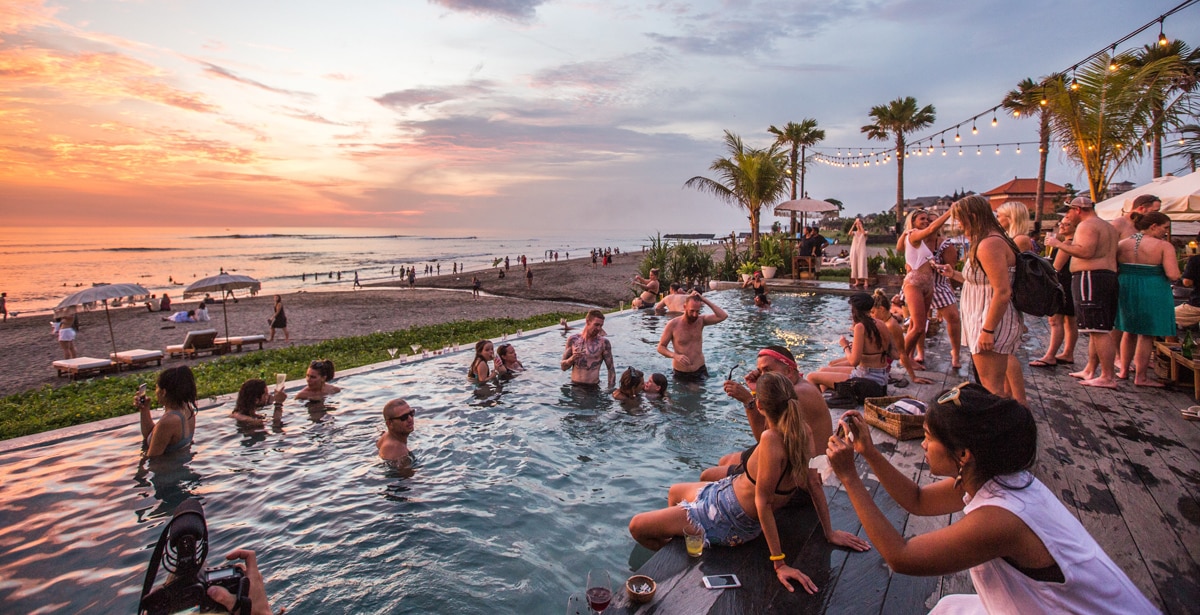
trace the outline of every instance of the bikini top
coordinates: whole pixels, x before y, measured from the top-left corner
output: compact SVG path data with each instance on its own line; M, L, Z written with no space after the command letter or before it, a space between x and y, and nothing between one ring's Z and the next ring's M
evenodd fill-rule
M194 429L190 428L188 419L181 411L174 409L167 411L178 415L182 423L181 430L181 436L179 440L173 444L169 445L164 449L164 453L170 453L184 448L188 446L192 443L194 434Z
M783 471L778 480L774 490L775 495L782 496L789 496L795 492L797 488L796 486L787 491L779 491L779 485L785 476L786 476L791 472L792 466L790 460L788 460ZM756 485L756 482L752 474L748 471L748 467L745 475L752 485Z

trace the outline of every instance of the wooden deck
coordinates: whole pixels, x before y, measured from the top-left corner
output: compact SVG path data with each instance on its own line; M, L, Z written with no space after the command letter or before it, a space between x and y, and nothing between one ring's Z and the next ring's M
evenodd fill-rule
M1195 403L1190 383L1175 390L1134 387L1125 381L1117 391L1084 387L1068 375L1068 365L1050 369L1025 367L1027 394L1039 426L1040 453L1035 473L1060 499L1148 598L1168 614L1194 613L1200 603L1200 423L1183 420L1179 411ZM945 594L974 592L968 572L928 578L893 575L876 551L853 553L827 545L812 510L783 508L776 514L788 562L812 577L820 590L817 594L787 593L770 569L766 544L761 538L739 548L708 548L701 558L688 558L681 541L673 541L637 571L658 580L656 599L646 605L630 606L620 587L607 614L862 613L898 614L925 613ZM945 527L961 515L934 517L909 516L882 490L860 458L858 467L882 512L908 537ZM891 394L907 394L923 399L966 378L967 371L949 369L945 337L943 333L929 346L930 372L921 372L936 384L892 389ZM873 429L874 442L896 466L922 485L932 481L918 440L899 442ZM837 477L831 477L825 487L834 526L866 537ZM1047 333L1044 319L1026 318L1031 331L1021 357L1039 356ZM703 575L737 573L744 587L730 590L706 590L700 580ZM1082 340L1076 354L1077 367L1086 358L1086 340Z

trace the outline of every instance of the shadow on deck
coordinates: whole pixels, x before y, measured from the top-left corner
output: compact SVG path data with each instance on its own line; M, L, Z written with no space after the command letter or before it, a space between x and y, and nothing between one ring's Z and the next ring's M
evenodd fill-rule
M1039 427L1039 458L1034 473L1052 490L1144 594L1167 614L1193 613L1200 602L1200 423L1183 420L1180 410L1194 404L1189 385L1178 390L1135 387L1123 381L1117 390L1084 387L1068 374L1070 365L1051 368L1025 368L1027 395ZM776 579L769 563L767 545L761 537L743 547L707 549L701 559L688 558L681 540L670 543L637 571L658 580L656 599L646 605L629 605L617 578L614 601L607 614L855 613L914 614L927 612L944 594L974 593L967 571L936 578L893 574L875 550L860 554L831 547L824 539L813 510L785 508L776 513L783 547L791 565L811 576L820 590L817 594L789 593ZM918 517L904 512L878 484L861 458L859 469L879 508L907 538L947 526L962 516ZM929 344L930 371L920 372L936 384L893 388L889 394L905 394L924 399L967 378L967 370L949 368L946 336L940 335ZM875 444L897 468L921 484L932 482L918 439L900 442L873 428ZM825 484L833 527L866 536L835 476ZM1045 319L1025 318L1030 331L1021 354L1023 364L1040 354L1046 335ZM737 573L744 587L725 590L706 590L700 580L703 575ZM1086 360L1086 338L1076 350L1077 367Z

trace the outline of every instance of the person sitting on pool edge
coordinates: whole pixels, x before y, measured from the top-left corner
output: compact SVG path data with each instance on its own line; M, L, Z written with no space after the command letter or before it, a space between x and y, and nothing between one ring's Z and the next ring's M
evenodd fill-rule
M295 397L298 400L321 400L329 395L340 392L340 388L327 382L333 379L335 374L333 361L329 360L318 359L311 362L305 374L306 387L297 393Z
M870 539L894 573L929 576L943 575L969 569L977 595L945 595L930 613L1155 613L1159 612L1087 532L1078 519L1030 471L1036 460L1038 427L1029 409L1012 399L997 397L978 385L965 383L941 393L925 414L925 438L922 444L931 475L948 477L923 487L895 468L873 445L868 425L858 412L846 412L840 422L854 437L852 443L832 435L828 440L827 455ZM890 497L910 514L942 517L965 511L965 515L945 528L906 539L883 515L864 486L853 458L859 452Z
M593 309L587 313L582 333L568 336L560 363L561 371L571 370L571 385L594 388L599 388L600 370L602 362L606 367L608 375L608 387L613 387L616 381L611 344L604 335L603 328L605 317L601 311Z
M623 401L638 399L644 388L644 384L643 373L631 366L621 375L619 388L613 391L612 395L615 399Z
M389 461L405 461L411 459L411 452L408 447L408 438L415 429L415 410L411 408L404 399L393 399L385 404L383 411L383 417L385 421L385 429L376 442L379 458Z
M657 268L652 268L649 272L649 279L644 279L639 274L634 276L633 284L642 290L641 294L630 303L634 309L648 309L653 308L660 292L659 272Z
M234 409L229 415L241 424L258 427L264 426L266 417L257 413L257 409L265 406L274 402L276 418L281 414L283 401L288 397L282 389L273 394L268 391L268 385L263 379L247 379L239 389Z
M737 546L755 539L761 534L765 538L776 577L790 591L794 591L791 581L797 581L810 595L819 589L806 574L789 565L783 552L775 521L775 512L793 500L793 496L816 495L808 489L808 467L811 435L802 417L793 383L781 374L765 373L757 381L756 409L763 414L767 427L761 434L760 444L748 459L745 473L729 476L716 482L684 483L673 485L669 491L668 508L638 514L630 521L629 530L634 539L645 548L659 550L674 538L699 529L704 531L705 543L714 546Z
M157 377L155 394L157 402L163 406L164 412L156 424L151 415L151 405L145 393L139 393L135 398L135 406L138 410L144 454L148 457L154 457L184 449L192 443L195 429L197 390L193 374L188 366L180 366L162 370Z

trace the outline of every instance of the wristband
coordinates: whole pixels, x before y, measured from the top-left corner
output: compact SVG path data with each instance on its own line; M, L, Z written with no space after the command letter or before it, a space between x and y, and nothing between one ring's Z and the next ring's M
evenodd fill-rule
M769 558L770 561L781 561L785 559L786 555L782 553L778 554L780 555L770 555Z
M983 333L994 335L995 331L984 328L982 330Z

